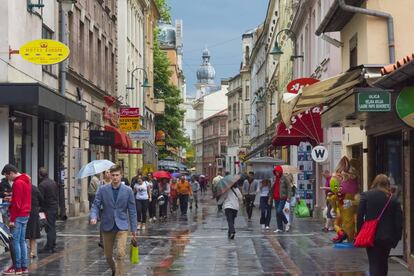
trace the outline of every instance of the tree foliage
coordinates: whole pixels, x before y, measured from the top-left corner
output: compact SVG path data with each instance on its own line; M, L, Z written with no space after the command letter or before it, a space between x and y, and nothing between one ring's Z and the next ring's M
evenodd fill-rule
M163 21L167 22L171 22L171 17L170 12L171 8L170 7L166 2L168 0L155 0L155 3L159 11L160 15L160 19Z
M181 109L179 105L183 103L181 96L181 92L175 85L171 84L170 80L172 73L170 70L170 63L166 54L166 53L161 50L157 39L158 35L158 28L154 32L154 93L156 98L164 99L165 103L165 111L164 115L158 116L156 120L156 130L163 130L166 135L166 146L160 150L159 158L161 159L170 156L177 156L177 152L174 152L169 149L175 148L173 149L185 148L189 142L188 138L186 138L182 126L185 110ZM166 8L160 9L169 14L169 9ZM166 2L163 0L158 0L155 2Z

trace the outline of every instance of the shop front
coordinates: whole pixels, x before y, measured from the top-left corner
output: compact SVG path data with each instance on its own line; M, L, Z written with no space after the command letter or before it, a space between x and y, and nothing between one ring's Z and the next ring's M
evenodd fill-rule
M19 170L28 174L32 177L32 181L34 185L38 184L37 172L40 167L48 167L50 177L55 179L59 186L60 190L61 201L64 202L64 173L66 166L64 160L64 150L66 123L71 122L81 122L85 121L86 114L85 107L59 94L53 90L47 87L37 83L0 83L0 139L1 143L0 166L10 163L15 164ZM62 204L60 211L61 214L65 215L65 208Z

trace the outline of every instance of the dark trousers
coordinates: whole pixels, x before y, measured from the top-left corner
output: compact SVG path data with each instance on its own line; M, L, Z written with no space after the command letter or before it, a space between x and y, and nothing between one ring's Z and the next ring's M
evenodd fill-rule
M165 217L167 217L168 201L168 196L166 195L164 195L165 200L163 205L159 205L159 216L160 218Z
M286 200L275 200L275 207L276 213L277 225L278 229L283 231L283 223L286 224L288 224L287 218L285 216L283 212L284 207L286 202Z
M266 226L270 226L271 214L272 205L268 203L269 197L270 196L261 196L260 199L260 205L261 213L260 224L264 224Z
M89 208L90 210L91 208L93 203L95 199L95 195L93 194L88 194Z
M369 266L370 274L372 276L384 276L388 275L388 259L390 252L390 247L383 246L379 245L377 245L371 248L366 248L367 253L369 262Z
M251 219L252 215L253 208L255 197L255 195L246 195L245 198L245 202L246 210L248 217L248 219Z
M146 223L147 217L147 211L149 203L149 200L136 200L137 218L138 222L145 223Z
M227 208L224 210L225 214L228 224L228 235L236 233L234 225L235 223L235 219L237 216L238 211L234 209Z
M46 249L54 249L56 245L56 225L57 209L47 209L45 213L46 215L47 223L45 227L45 230L47 234L47 242L45 246Z
M149 203L149 207L148 209L149 213L149 217L152 218L156 217L156 213L157 199L156 197L153 197L152 201Z
M187 213L188 205L189 195L179 195L180 206L180 210L182 215L186 215Z

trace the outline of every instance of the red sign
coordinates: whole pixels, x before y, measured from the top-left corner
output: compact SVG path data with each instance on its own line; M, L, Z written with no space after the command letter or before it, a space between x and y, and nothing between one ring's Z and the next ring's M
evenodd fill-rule
M287 85L287 92L295 94L299 93L300 89L303 87L314 84L315 83L320 81L318 79L310 78L300 78L292 81Z
M122 154L142 154L143 152L142 148L129 148L127 149L119 149L119 153Z
M120 108L120 116L123 117L137 117L141 116L139 114L139 108Z

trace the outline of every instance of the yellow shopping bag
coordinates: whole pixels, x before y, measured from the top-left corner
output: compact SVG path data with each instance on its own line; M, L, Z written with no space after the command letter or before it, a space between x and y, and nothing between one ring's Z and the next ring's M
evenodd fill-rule
M139 251L138 242L133 240L131 240L131 246L130 259L132 264L138 264L139 262Z

